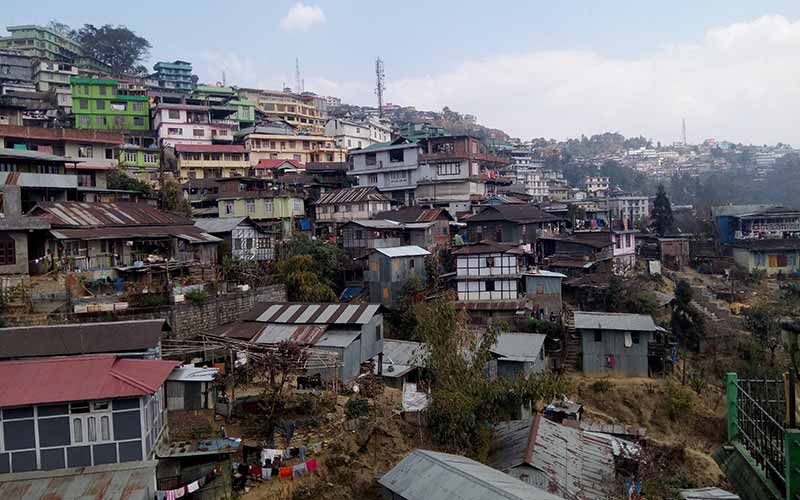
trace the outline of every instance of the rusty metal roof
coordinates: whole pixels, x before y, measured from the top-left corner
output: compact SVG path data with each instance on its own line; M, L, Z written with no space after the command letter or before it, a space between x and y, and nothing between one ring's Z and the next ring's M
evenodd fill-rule
M347 203L361 203L369 201L381 201L390 202L392 198L380 192L372 185L367 187L346 188L323 194L315 204L317 205Z
M367 324L380 310L381 306L377 304L326 304L286 303L266 303L260 305L252 310L243 317L244 320L255 321L263 323L321 325L328 325Z
M32 211L30 215L37 215L41 214L55 227L97 227L118 226L123 227L136 226L193 225L193 221L189 218L159 210L146 204L128 203L110 203L66 201L62 202L39 202Z
M478 254L499 253L524 254L524 251L520 248L516 246L487 240L484 240L476 243L457 246L452 252L453 255L469 255Z
M0 475L0 498L7 499L42 500L69 500L73 499L94 500L151 500L154 495L154 480L157 461L139 461L125 463L45 471L40 471Z
M256 344L274 344L286 341L290 341L302 345L314 345L324 334L326 330L327 326L309 325L292 325L270 324L265 327L260 335L253 340Z
M193 244L198 243L217 243L224 240L205 232L196 226L178 225L174 226L154 226L132 227L101 227L81 229L54 229L49 232L57 239L84 239L89 240L112 239L132 239L143 238L147 239L164 238L177 238Z
M454 220L452 216L445 209L428 209L417 207L404 207L399 209L395 210L381 212L375 215L374 218L408 223L419 222L431 222L443 219L450 221Z

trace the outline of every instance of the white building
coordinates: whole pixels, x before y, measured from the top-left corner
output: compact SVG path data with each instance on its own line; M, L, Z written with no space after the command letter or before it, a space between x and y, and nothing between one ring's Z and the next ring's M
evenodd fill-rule
M332 119L327 122L325 129L325 135L334 137L338 147L349 149L365 148L373 144L384 143L391 140L391 127L383 124L376 120L372 119L365 121L355 121L343 119Z
M394 200L399 201L407 205L413 204L415 197L415 191L419 177L419 160L420 146L401 137L389 144L376 144L349 153L352 162L348 174L357 178L359 187L374 187L391 196Z
M179 144L197 144L195 145L218 143L233 143L233 133L238 129L238 123L231 115L235 113L235 109L226 110L216 109L201 105L175 104L160 104L156 107L153 122L153 128L157 133L160 143L172 146Z
M71 88L70 77L78 77L78 67L67 63L42 60L34 64L33 69L33 80L38 91L42 92L46 92L53 88Z
M522 249L512 246L488 241L484 241L479 243L457 247L452 253L456 260L456 276L458 301L506 300L517 300L522 292L519 283L522 263L520 257L523 253Z
M518 170L517 177L519 182L520 176L522 179L521 183L525 188L526 194L534 197L539 201L543 200L549 197L549 183L544 172L539 169L527 169L523 171Z
M616 196L605 199L604 204L609 213L609 217L615 220L621 220L625 218L632 223L639 221L646 221L649 217L649 200L648 196L629 195L631 196Z
M593 195L605 193L610 189L610 178L605 176L586 176L581 182L581 188L588 193Z

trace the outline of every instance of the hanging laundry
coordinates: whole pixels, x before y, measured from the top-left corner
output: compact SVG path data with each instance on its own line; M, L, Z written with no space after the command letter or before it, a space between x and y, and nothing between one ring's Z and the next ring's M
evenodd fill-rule
M186 493L186 487L184 487L174 490L175 494L175 498L182 498Z
M262 469L260 466L251 466L250 471L251 475L257 478L260 478Z
M200 487L198 481L195 481L191 483L186 487L188 493L192 493L200 489Z
M306 457L307 449L305 446L301 446L300 448L299 446L299 454L300 460L304 462L306 461Z
M299 456L299 448L295 447L296 448L290 448L290 456L293 458L295 458Z
M288 478L292 478L292 467L281 467L279 470L279 478L284 479Z
M264 480L271 480L272 469L270 468L262 468L261 475L261 479Z
M298 477L307 473L308 471L307 467L305 463L301 463L292 467L293 475L294 477Z
M285 460L287 460L291 458L291 453L289 449L286 449L282 450L282 458Z
M315 458L310 460L306 463L307 471L312 472L317 469L317 459Z

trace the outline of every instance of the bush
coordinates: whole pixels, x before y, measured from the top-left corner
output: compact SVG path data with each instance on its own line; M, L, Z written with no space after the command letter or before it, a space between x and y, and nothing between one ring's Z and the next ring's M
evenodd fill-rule
M610 382L606 379L602 379L596 381L591 384L592 391L598 394L602 394L606 392L610 389Z
M531 333L535 333L544 334L553 337L559 336L561 332L561 326L557 323L535 319L534 317L528 320L528 331Z
M348 419L352 419L369 415L370 411L369 403L366 398L358 397L352 397L347 402L345 406L345 414Z
M208 294L205 290L199 289L195 289L188 292L184 295L186 300L191 303L195 305L200 305L205 303L208 299Z
M688 413L692 408L694 401L694 397L691 391L671 381L667 381L665 385L665 404L667 415L671 420L675 420L682 415Z
M154 307L166 305L170 302L165 295L160 294L149 294L143 295L138 299L138 305L142 307Z

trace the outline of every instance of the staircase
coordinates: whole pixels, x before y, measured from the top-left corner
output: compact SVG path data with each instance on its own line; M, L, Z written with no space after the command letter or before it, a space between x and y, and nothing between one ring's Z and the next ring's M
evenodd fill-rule
M562 356L562 368L565 373L570 373L577 372L579 365L581 352L580 339L575 329L574 314L573 310L565 304L563 313L565 345Z

